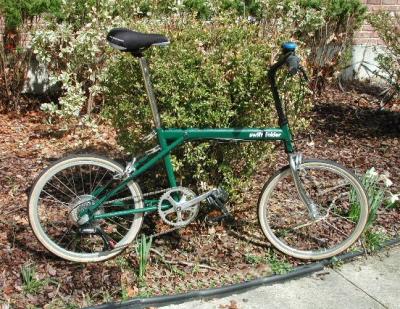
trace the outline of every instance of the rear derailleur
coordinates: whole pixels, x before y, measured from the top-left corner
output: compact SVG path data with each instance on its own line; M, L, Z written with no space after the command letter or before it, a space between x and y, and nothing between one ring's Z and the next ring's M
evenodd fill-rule
M103 250L106 251L110 250L115 249L117 242L114 240L109 236L107 234L100 226L96 225L86 224L88 225L82 225L79 229L79 233L82 235L97 235L101 237L103 241Z

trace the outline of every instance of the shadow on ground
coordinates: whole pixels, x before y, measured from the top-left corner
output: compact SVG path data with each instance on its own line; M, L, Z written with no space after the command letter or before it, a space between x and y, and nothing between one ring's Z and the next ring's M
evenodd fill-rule
M323 132L328 135L349 135L360 138L375 137L400 137L400 112L380 110L372 108L362 107L331 103L327 102L328 103L320 103L314 107L314 112L316 116L314 119L314 128Z

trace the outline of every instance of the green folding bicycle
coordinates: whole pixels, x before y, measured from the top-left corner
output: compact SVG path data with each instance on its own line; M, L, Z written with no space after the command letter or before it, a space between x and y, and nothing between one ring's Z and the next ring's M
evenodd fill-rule
M205 129L189 128L162 128L150 78L149 69L143 53L148 47L168 45L169 41L165 36L135 32L124 28L117 28L110 31L107 37L109 44L116 49L130 53L139 60L154 120L155 129L146 139L157 138L159 144L139 158L134 158L125 168L114 161L97 155L75 155L58 160L40 174L32 187L28 202L30 224L36 237L49 251L66 260L78 262L94 262L106 260L123 251L138 235L145 214L157 211L164 222L174 228L183 228L195 219L201 203L206 202L219 207L225 212L226 194L220 189L214 189L197 195L188 188L177 186L170 155L173 150L188 141L200 140L247 141L282 141L288 156L288 165L278 171L265 183L258 200L258 217L263 232L271 244L284 253L298 258L317 260L331 257L347 249L359 238L366 224L369 212L368 200L361 183L353 173L336 163L324 160L303 160L301 153L295 151L291 132L279 95L275 80L276 71L286 65L290 74L305 74L295 53L296 45L290 42L283 44L281 57L269 70L268 75L279 120L279 128L209 128ZM167 176L170 187L152 194L143 194L139 185L136 181L137 177L153 167L160 159L164 161Z

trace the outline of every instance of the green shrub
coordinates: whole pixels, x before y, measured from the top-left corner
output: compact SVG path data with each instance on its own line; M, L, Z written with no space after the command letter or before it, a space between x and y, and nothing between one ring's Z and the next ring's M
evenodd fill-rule
M152 129L151 114L138 64L129 54L124 54L107 47L105 37L108 30L116 26L124 26L141 31L164 33L173 41L168 49L154 48L145 53L149 59L163 125L167 127L262 127L276 125L276 116L269 87L265 77L268 67L276 57L283 41L299 37L300 51L305 59L305 42L325 42L326 37L316 38L316 34L327 21L332 26L341 25L333 34L342 34L342 18L358 19L357 10L352 10L342 1L310 1L288 0L283 1L191 0L183 1L178 5L175 1L155 0L94 1L72 0L63 4L59 16L49 17L47 23L33 35L33 45L40 60L48 65L53 82L61 82L63 91L58 103L44 105L44 109L62 116L82 116L102 107L104 117L111 120L117 130L120 144L134 154L141 153L146 145L140 139ZM173 154L173 163L185 184L204 182L211 187L221 182L228 188L243 186L242 182L253 170L261 160L265 160L271 153L271 144L254 143L232 144L205 143L189 143ZM308 122L301 116L310 106L309 102L295 104L301 93L299 83L289 79L285 86L288 115L294 131L306 127ZM352 0L350 7L355 8L358 2ZM311 49L311 55L315 55L315 50Z
M47 12L51 12L56 15L60 6L61 0L0 0L0 14L3 18L4 23L4 27L0 41L0 95L2 99L0 102L0 107L9 110L17 110L22 109L23 98L22 93L25 83L31 60L31 51L27 46L26 39L24 42L24 36L31 31L35 26L34 20L42 14Z
M103 115L111 121L117 130L120 144L134 154L141 153L145 145L139 139L149 132L152 126L150 109L144 90L141 73L137 64L131 56L106 47L105 37L108 30L116 26L124 26L141 31L164 33L173 41L168 49L153 48L146 53L150 62L163 125L167 127L262 127L276 125L276 116L270 91L265 75L269 64L276 58L281 43L293 36L293 18L285 15L273 16L274 7L264 12L266 2L245 1L246 10L270 18L267 22L259 22L243 17L238 1L221 1L225 6L216 1L184 1L182 5L171 4L167 1L111 1L93 1L71 0L61 8L59 17L50 17L45 25L33 35L33 46L39 59L48 66L53 82L61 82L63 91L58 104L47 104L42 107L58 115L67 117L87 115L96 107L102 107L104 102ZM265 160L271 153L271 144L252 143L234 144L189 143L173 154L173 162L179 176L186 184L203 182L212 187L221 182L228 188L243 187L242 181L250 174L260 160ZM308 125L301 113L309 108L309 102L294 104L301 91L297 81L289 80L285 85L288 94L285 101L292 126L295 131ZM201 6L209 3L209 16L201 16Z
M200 128L215 127L264 127L277 125L277 118L266 75L267 68L273 54L277 52L284 35L266 39L261 36L259 25L227 15L215 18L210 23L188 16L177 21L173 20L166 21L162 24L148 20L136 20L135 25L138 30L165 33L173 43L166 49L155 48L146 52L152 69L154 86L159 105L162 123L166 127L195 127ZM152 124L151 113L138 64L130 55L114 51L114 64L109 65L105 73L106 103L105 116L111 120L118 131L120 144L133 153L141 153L146 146L140 139L150 131ZM185 179L184 183L203 182L210 186L223 182L228 189L238 185L249 175L259 161L266 159L271 152L271 144L263 143L221 144L209 142L202 143L189 143L173 154L173 162L181 179ZM306 102L295 106L288 95L288 113L294 130L306 127L307 121L300 116L310 105ZM294 81L289 80L286 86L290 92L300 93L299 85Z
M380 38L382 39L386 46L384 53L380 52L376 58L380 70L375 74L387 81L390 86L388 90L388 100L395 99L400 97L400 13L390 13L382 11L372 13L368 15L368 20L370 23L376 30Z
M58 15L62 0L0 0L0 10L4 16L5 26L8 29L16 29L20 26L27 20L32 19L39 16L44 13L50 12L53 14Z
M312 16L316 17L317 13L309 14L310 10L314 10L316 12L320 12L323 21L317 29L306 32L300 30L298 33L298 38L305 43L310 50L308 57L308 63L311 73L311 85L314 90L321 91L329 80L341 71L343 62L348 58L349 51L351 48L354 34L364 22L367 8L361 1L357 0L302 0L301 5L305 11L305 16Z
M107 64L109 54L105 38L107 32L111 27L124 26L131 16L138 12L135 0L108 1L82 0L72 0L64 2L58 15L49 16L44 24L33 33L32 42L33 49L39 61L47 66L49 72L51 85L60 83L62 87L62 93L58 103L43 104L43 109L61 116L69 117L73 116L77 117L83 114L90 114L103 100L103 90L100 83L103 69Z
M142 25L148 16L159 24L172 24L170 30L186 18L187 13L200 20L205 20L209 23L215 23L214 19L228 15L233 25L249 19L259 31L259 35L277 46L281 41L295 38L311 46L311 53L307 59L313 69L313 75L322 78L326 74L331 74L341 51L341 46L326 58L324 46L338 40L348 42L351 38L348 34L357 22L348 22L356 19L359 24L363 11L363 7L358 0L347 1L305 0L185 0L180 2L168 0L124 0L120 1L72 0L63 2L57 14L48 17L47 21L33 35L33 47L39 60L49 68L52 83L61 83L63 92L58 103L42 105L45 110L63 116L77 116L91 113L94 108L102 106L104 90L101 86L102 74L103 69L108 66L110 53L105 47L105 34L111 27L128 25L136 29L165 31L161 26L146 27ZM321 29L329 29L329 34L321 34ZM323 27L327 22L330 27Z

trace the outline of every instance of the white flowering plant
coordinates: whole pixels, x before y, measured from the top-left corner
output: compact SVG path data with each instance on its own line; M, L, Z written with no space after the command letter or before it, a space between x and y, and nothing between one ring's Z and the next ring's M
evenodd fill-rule
M400 197L400 192L394 193L392 192L393 184L392 180L390 179L390 175L388 171L386 171L380 174L373 167L367 171L365 177L366 178L364 181L368 188L370 185L379 186L382 192L383 196L382 204L387 208L391 208L395 207L399 205Z
M365 174L362 179L363 184L368 196L370 205L370 213L367 225L367 228L371 226L376 219L378 209L382 206L389 208L397 207L399 200L400 193L395 194L390 191L394 183L389 179L390 174L386 171L382 173L378 173L374 167L371 167Z
M399 206L400 193L393 193L391 189L393 187L393 183L390 179L390 174L386 171L382 173L378 173L374 167L372 167L364 174L361 180L369 200L370 212L366 228L367 231L376 220L377 216L378 209L382 206L389 208L394 208ZM351 192L350 200L351 204L350 213L350 217L356 219L359 215L359 205L356 203L354 203L354 196L353 196L355 192Z

